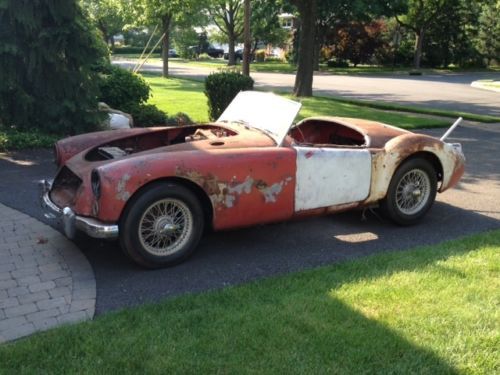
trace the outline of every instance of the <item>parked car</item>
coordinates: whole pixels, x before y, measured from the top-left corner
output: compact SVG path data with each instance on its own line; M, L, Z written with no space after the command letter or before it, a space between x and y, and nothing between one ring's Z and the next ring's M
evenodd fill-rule
M175 264L187 258L195 249L207 226L217 231L317 215L322 215L363 207L378 207L388 218L400 225L414 224L423 218L434 202L437 191L443 192L457 184L464 171L464 157L460 144L451 144L430 136L414 133L381 123L362 119L331 117L307 118L292 126L301 104L273 94L248 91L239 93L217 121L212 123L178 127L137 128L91 133L62 139L55 144L56 162L59 168L54 180L41 182L41 198L48 215L60 218L64 232L71 239L78 229L92 237L119 239L123 250L132 260L146 267L158 267Z
M179 57L179 56L176 51L175 49L169 49L168 52L168 57L170 57L174 58Z
M235 62L237 62L237 63L243 60L243 49L236 49L235 52ZM229 59L229 54L230 53L226 52L224 54L224 59L227 60ZM253 53L251 56L251 59L253 62L254 58Z
M196 55L198 55L202 53L206 53L211 57L215 58L219 58L223 56L224 52L223 49L217 48L211 45L207 46L209 47L204 48L200 48L200 46L192 46L188 48L190 52Z

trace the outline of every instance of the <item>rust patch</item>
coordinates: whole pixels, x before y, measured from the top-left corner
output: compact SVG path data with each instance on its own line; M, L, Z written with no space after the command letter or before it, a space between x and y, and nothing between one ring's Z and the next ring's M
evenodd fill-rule
M288 177L283 180L270 185L260 179L255 181L251 176L247 176L244 181L222 181L212 174L203 175L197 171L189 170L178 167L176 169L176 176L185 178L190 180L202 187L208 195L213 205L214 209L219 210L234 207L237 203L238 197L247 194L251 194L253 188L255 187L263 196L265 203L276 203L277 197L283 189L293 178Z

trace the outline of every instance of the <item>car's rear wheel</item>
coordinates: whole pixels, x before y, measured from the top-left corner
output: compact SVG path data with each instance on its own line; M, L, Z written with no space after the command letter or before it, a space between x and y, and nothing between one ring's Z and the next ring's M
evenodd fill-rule
M194 193L183 186L172 183L158 183L147 188L129 203L125 211L120 224L120 237L121 247L128 256L137 263L148 268L155 268L177 264L190 256L195 249L203 232L204 222L203 210L198 199Z
M410 225L415 223L422 219L434 202L437 189L437 175L435 169L429 161L421 158L415 158L404 162L395 172L390 182L386 198L380 202L381 212L390 219L400 225Z

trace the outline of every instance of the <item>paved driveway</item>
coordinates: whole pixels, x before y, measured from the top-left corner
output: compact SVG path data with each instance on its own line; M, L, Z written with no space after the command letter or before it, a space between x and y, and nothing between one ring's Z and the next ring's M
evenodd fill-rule
M368 211L365 221L359 211L293 222L269 225L222 233L209 233L204 238L198 250L190 260L173 268L151 271L142 269L129 262L121 253L116 243L99 241L82 237L74 241L93 265L97 283L97 314L116 309L179 294L206 290L336 262L389 250L394 251L407 249L418 245L431 244L473 233L500 227L500 166L500 124L484 126L471 125L457 129L451 141L462 142L467 159L466 175L458 188L438 196L437 202L421 225L402 228L381 220ZM43 220L37 199L35 180L54 175L55 167L51 162L51 153L47 150L16 153L9 157L0 157L0 202L18 209ZM444 130L432 130L425 133L441 134Z
M500 116L500 93L472 87L470 85L474 80L487 79L500 80L500 73L465 73L433 74L417 77L399 74L395 75L382 74L378 75L358 75L354 76L325 74L317 73L314 78L313 86L316 94L338 96L346 98L376 101L385 101L398 104L459 111ZM295 75L291 74L267 73L252 73L256 87L278 91L291 91L294 85ZM194 67L188 65L171 62L170 67L171 76L175 76L201 80L214 70L213 68ZM161 72L161 62L152 62L144 65L143 70ZM127 67L132 67L136 64L125 61L118 61L114 63Z

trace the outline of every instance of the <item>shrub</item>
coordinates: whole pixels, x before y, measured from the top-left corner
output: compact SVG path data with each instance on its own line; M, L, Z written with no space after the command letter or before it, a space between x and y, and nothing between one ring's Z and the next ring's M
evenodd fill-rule
M37 129L18 130L14 128L8 128L0 126L0 152L11 150L15 150L33 148L44 148L51 147L62 136L58 135L46 134Z
M158 125L165 125L167 122L167 114L159 109L154 105L150 104L138 103L130 104L123 110L133 116L134 122L134 127L146 127Z
M348 68L349 66L348 62L344 60L333 60L333 59L327 61L327 65L328 67L339 68Z
M254 82L252 78L243 75L239 73L231 72L222 72L218 73L213 73L208 76L205 82L205 90L204 92L208 99L209 115L210 119L213 120L217 119L223 112L237 94L241 91L253 89Z
M141 76L124 69L115 66L111 66L108 74L105 74L100 84L100 88L101 94L99 100L104 102L114 108L126 111L125 109L134 105L144 103L149 99L150 93L150 87Z
M182 112L178 112L175 116L168 116L166 124L169 125L180 126L193 124L193 122L190 117L186 114Z
M256 62L264 62L266 57L266 51L261 49L262 50L257 50L255 53L255 58Z
M202 53L198 55L197 60L202 61L206 61L213 60L213 58L206 53Z
M98 76L92 69L92 65L107 53L107 48L84 14L79 1L44 0L32 1L4 0L0 6L0 122L7 126L15 125L19 129L29 129L36 128L48 131L72 134L93 129L100 122L101 117L97 110Z

